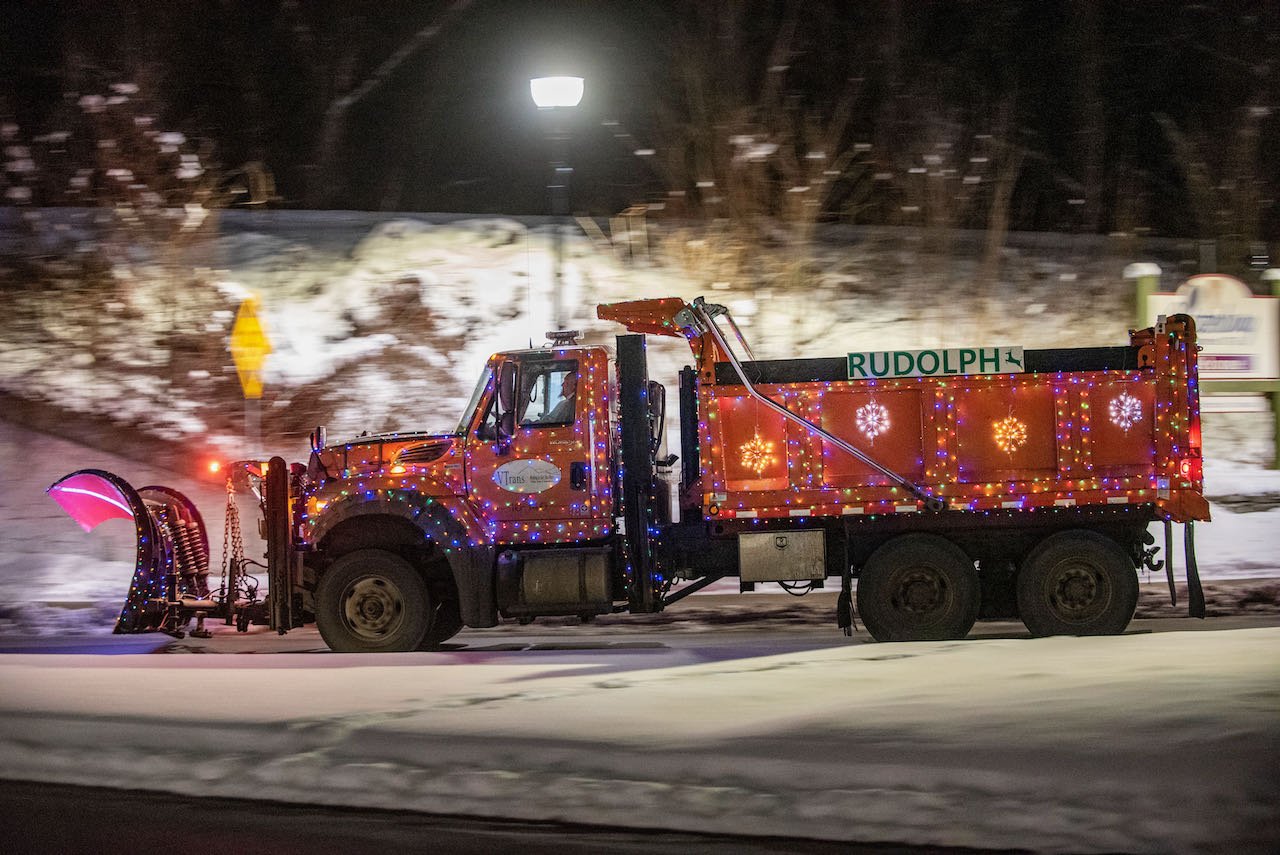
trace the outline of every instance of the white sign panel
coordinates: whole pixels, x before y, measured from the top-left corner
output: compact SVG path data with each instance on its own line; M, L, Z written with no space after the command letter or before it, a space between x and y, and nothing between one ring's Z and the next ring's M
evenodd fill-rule
M855 380L977 374L1019 373L1025 372L1022 347L986 347L982 348L936 349L909 351L888 351L847 353L849 378Z
M560 482L562 475L561 470L552 463L539 459L517 459L499 466L494 472L492 478L499 487L510 492L525 494L544 492Z
M1148 301L1148 324L1154 324L1160 315L1189 314L1195 319L1199 345L1202 349L1199 355L1200 374L1203 379L1272 379L1280 377L1280 298L1254 296L1244 283L1230 276L1207 274L1190 277L1174 294L1153 294Z

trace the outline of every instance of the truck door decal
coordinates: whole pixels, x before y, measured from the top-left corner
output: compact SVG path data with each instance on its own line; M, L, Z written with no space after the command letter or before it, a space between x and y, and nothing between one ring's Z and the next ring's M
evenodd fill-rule
M539 459L520 459L506 462L493 471L492 479L501 489L511 492L525 494L540 493L550 489L558 484L562 478L562 471L551 462Z

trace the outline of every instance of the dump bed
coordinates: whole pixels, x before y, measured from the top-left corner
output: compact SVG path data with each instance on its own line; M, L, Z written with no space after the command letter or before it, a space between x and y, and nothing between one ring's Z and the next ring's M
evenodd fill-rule
M1202 494L1195 333L1192 319L1177 315L1159 327L1131 333L1129 346L1017 351L1014 363L1000 365L1001 373L943 373L945 361L954 357L953 369L974 350L939 353L924 365L933 376L877 377L869 369L884 369L885 360L845 358L733 363L717 360L702 369L698 403L702 501L707 517L731 520L915 513L925 509L924 494L939 497L951 511L986 512L1095 506L1137 510L1177 521L1209 518ZM879 467L870 465L822 436L823 431L854 447ZM800 418L794 419L759 399L759 394ZM985 367L971 357L967 369ZM903 480L923 489L904 490Z

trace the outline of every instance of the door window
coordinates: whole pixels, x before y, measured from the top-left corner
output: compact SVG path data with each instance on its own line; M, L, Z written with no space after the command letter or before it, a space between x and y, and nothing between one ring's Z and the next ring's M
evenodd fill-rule
M578 364L576 360L561 360L545 362L525 362L521 374L521 389L519 423L522 427L545 427L569 425L575 421L578 374Z

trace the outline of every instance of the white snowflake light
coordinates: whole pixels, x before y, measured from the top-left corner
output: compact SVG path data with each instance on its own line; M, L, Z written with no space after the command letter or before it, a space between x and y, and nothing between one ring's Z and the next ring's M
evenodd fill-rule
M1143 418L1142 403L1136 398L1125 391L1109 402L1109 415L1112 423L1126 432Z
M889 414L883 405L872 401L856 410L855 417L857 427L871 442L877 437L887 432L890 426Z

